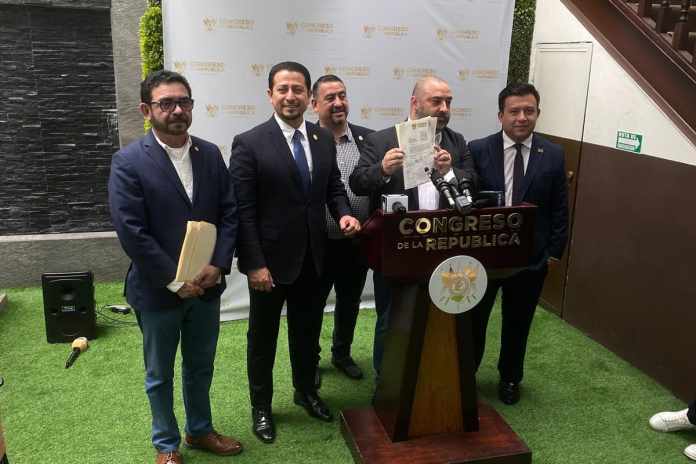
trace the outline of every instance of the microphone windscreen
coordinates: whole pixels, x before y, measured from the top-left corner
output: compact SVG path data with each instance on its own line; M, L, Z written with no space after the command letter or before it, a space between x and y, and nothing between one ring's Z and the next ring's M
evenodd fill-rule
M87 338L83 337L79 337L72 342L72 348L75 349L79 349L81 352L86 351L89 345Z

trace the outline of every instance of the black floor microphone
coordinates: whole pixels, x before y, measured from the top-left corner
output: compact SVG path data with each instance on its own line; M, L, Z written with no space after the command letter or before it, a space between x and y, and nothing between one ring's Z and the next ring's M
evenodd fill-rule
M87 338L83 337L79 337L73 341L72 346L72 351L66 363L65 367L66 369L72 366L81 353L88 349L89 345Z

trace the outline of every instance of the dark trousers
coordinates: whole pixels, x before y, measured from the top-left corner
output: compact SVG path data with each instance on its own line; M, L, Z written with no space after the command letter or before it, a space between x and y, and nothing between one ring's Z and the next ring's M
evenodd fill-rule
M547 266L543 265L539 270L527 269L507 278L498 280L490 280L483 298L479 304L471 310L473 330L474 352L476 369L480 365L485 349L486 332L489 318L498 290L502 288L502 322L500 355L498 363L498 368L501 381L508 382L520 382L523 377L525 355L528 337L534 314L543 286L544 280L547 273Z
M696 399L689 404L687 415L688 418L691 423L692 424L696 425Z
M336 296L336 302L334 310L334 325L331 350L333 359L343 359L349 357L359 310L362 293L366 279L367 267L355 240L347 238L343 239L328 239L323 274L319 277L318 304L321 317L329 294L333 286ZM318 346L318 352L322 349Z
M389 316L391 307L392 297L391 287L382 273L374 271L373 276L374 294L377 319L376 319L373 350L373 366L377 376L379 378L384 350L385 339L389 324Z
M318 280L311 255L307 254L299 277L291 284L276 284L270 293L249 289L250 299L249 325L247 335L247 367L251 404L255 407L267 407L271 405L273 393L273 372L282 305L287 302L287 319L289 348L293 385L296 390L303 392L314 392L314 379L318 358L316 350L321 328L322 314L316 303Z

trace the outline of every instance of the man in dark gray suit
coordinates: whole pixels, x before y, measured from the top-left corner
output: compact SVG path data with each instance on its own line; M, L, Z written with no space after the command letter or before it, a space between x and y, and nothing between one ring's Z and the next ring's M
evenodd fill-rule
M271 67L267 93L275 112L269 120L234 138L229 166L233 184L237 193L240 217L238 255L239 270L247 274L250 298L247 363L254 434L266 444L275 440L275 431L271 407L273 392L273 371L281 310L286 301L290 357L292 368L295 403L305 408L309 415L330 422L333 416L316 391L314 380L318 358L317 347L322 318L315 297L318 287L318 276L322 274L326 244L326 206L345 236L360 231L360 223L352 216L346 193L336 161L336 147L330 132L306 121L303 116L309 102L310 78L308 70L298 62L283 62Z
M350 188L358 195L370 195L370 212L380 207L380 198L382 194L407 194L409 198L409 210L428 209L437 209L441 206L439 193L432 183L427 183L405 191L402 166L405 152L399 148L395 126L370 134L366 139L365 147L357 165L350 177ZM447 82L435 76L429 76L416 81L410 100L409 119L413 120L428 116L437 117L436 142L433 152L433 166L446 180L468 178L475 184L476 178L472 160L463 136L447 127L450 116L450 109L453 96ZM374 368L379 376L383 351L384 336L388 326L388 316L391 299L389 287L381 273L374 272L374 283L377 317L373 355Z

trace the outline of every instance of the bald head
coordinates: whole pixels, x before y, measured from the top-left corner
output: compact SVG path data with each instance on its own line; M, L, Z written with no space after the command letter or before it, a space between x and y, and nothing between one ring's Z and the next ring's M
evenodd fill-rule
M427 76L418 80L414 86L410 102L410 119L417 119L428 116L436 117L438 119L437 128L438 133L446 126L449 121L450 115L450 107L452 99L452 94L447 82L436 76Z

